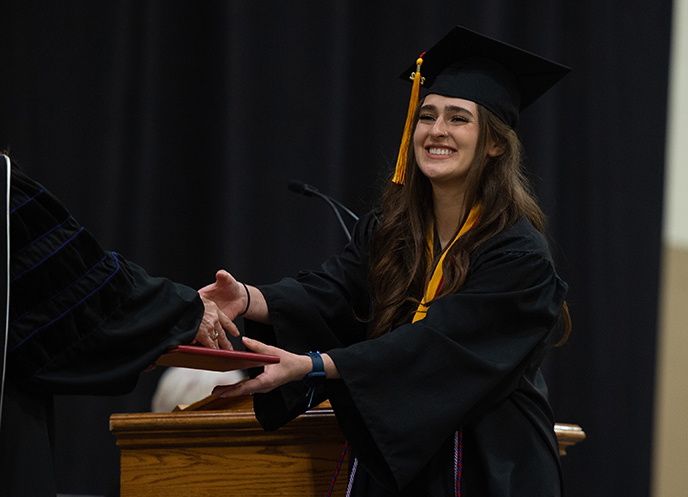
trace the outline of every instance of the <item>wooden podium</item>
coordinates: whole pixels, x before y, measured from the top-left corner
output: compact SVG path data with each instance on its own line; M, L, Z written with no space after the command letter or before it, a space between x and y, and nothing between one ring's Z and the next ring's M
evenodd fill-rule
M265 432L253 414L252 398L241 398L226 410L179 411L168 413L114 414L110 419L110 429L115 435L121 451L121 497L142 496L151 497L198 496L212 496L253 497L266 495L295 496L322 496L326 494L345 442L329 405L312 409L274 432ZM336 486L346 486L347 465L344 461Z
M274 495L301 497L326 495L342 451L344 439L337 425L333 411L327 403L307 412L276 431L265 432L254 417L251 397L232 400L232 405L224 405L225 410L185 410L168 413L115 414L110 417L110 427L121 450L121 497L167 497L186 496L209 497L250 497ZM559 442L560 454L564 454L567 447L584 439L585 435L579 426L557 424L555 428ZM348 462L344 460L333 495L344 495L348 476Z

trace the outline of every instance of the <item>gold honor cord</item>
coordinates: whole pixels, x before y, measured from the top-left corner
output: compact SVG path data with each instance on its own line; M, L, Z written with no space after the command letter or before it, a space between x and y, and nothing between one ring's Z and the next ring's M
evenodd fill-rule
M440 289L443 281L443 269L442 271L443 262L449 250L458 239L474 226L478 219L480 214L480 204L473 206L468 217L455 238L444 250L432 274L430 281L427 286L424 297L418 307L412 320L414 323L424 318L428 309L427 302L429 302L436 296ZM427 238L431 253L434 247L433 230L431 230Z

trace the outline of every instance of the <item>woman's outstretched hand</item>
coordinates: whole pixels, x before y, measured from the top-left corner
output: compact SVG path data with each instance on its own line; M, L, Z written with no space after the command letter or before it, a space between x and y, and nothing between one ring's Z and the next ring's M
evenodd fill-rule
M216 274L216 281L200 289L199 293L204 299L212 300L225 315L231 320L241 316L266 324L270 323L268 308L263 294L257 288L238 282L231 274L224 270L219 270Z
M234 278L231 274L224 270L221 270L216 273L216 280L215 282L200 289L199 294L205 299L213 301L224 314L232 320L236 318L246 307L248 300L248 296L243 285Z
M243 342L247 348L254 352L280 356L280 363L265 365L263 373L253 379L247 380L231 385L220 385L215 387L211 394L222 397L234 397L244 395L250 395L254 393L266 393L288 382L302 380L312 369L312 361L309 356L292 353L282 349L264 344L256 340L243 336Z

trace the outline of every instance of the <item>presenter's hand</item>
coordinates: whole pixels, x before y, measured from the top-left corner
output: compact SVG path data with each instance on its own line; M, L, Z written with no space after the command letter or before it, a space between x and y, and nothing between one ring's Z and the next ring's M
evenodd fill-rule
M215 387L211 394L222 397L234 397L244 395L250 395L254 393L266 393L288 382L302 380L312 369L312 361L309 356L305 355L294 354L282 349L264 344L256 340L243 337L243 341L247 348L254 352L280 356L280 363L265 365L263 373L253 379L245 380L232 385L220 385Z
M216 303L201 296L205 309L204 314L200 325L196 335L194 343L198 342L206 347L212 348L233 349L232 345L225 332L225 329L235 336L239 336L239 331L235 325L218 307Z

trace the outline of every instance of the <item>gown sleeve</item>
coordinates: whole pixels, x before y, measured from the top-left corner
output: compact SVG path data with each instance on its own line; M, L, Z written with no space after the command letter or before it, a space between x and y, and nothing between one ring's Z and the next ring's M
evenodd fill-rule
M328 259L318 271L300 273L296 279L286 278L276 284L259 286L268 304L272 325L268 326L249 320L245 321L246 334L263 342L273 344L295 353L303 353L316 350L325 351L354 344L366 339L370 304L367 275L369 240L378 223L377 213L373 212L363 216L354 228L351 241L339 256ZM307 387L301 382L292 382L268 394L255 394L254 399L256 416L266 430L274 430L305 411ZM320 388L316 393L314 406L326 398L325 390ZM259 374L263 368L248 371L251 376Z
M517 389L525 372L537 367L552 340L551 333L557 321L567 288L555 272L544 240L524 218L511 228L484 243L471 256L468 276L458 292L438 298L430 307L425 318L415 323L401 326L389 333L373 340L357 340L327 349L342 378L341 382L329 382L328 392L342 430L370 474L388 488L403 488L425 465L454 431L494 409ZM301 334L302 323L273 318L273 304L281 310L287 303L271 296L277 292L269 291L268 303L277 339ZM317 329L308 331L309 335L340 336L348 333L329 320ZM301 276L308 282L318 275ZM299 298L313 299L307 292Z
M160 356L168 346L192 341L203 315L204 305L195 290L162 278L152 278L141 268L115 253L103 250L93 236L75 220L57 198L21 172L14 170L11 183L10 228L11 247L9 332L7 366L7 378L34 392L60 394L123 394L134 388L140 373Z

